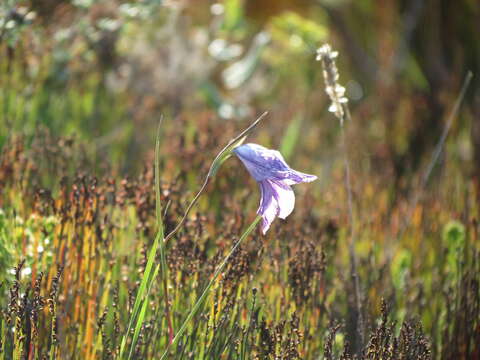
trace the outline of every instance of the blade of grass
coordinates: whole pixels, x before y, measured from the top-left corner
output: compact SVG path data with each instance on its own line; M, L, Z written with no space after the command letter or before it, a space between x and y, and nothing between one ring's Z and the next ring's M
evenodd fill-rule
M150 282L147 293L144 300L143 299L143 304L139 314L135 328L133 337L128 357L129 359L132 358L133 352L135 348L138 338L140 331L142 327L146 312L148 303L148 299L152 285L153 281L157 275L159 270L159 266L157 265L153 274L152 278L152 282Z
M161 273L164 293L165 305L165 312L169 335L169 344L172 343L174 334L170 312L168 288L168 268L166 260L164 239L164 231L163 222L161 216L162 212L160 194L160 172L159 168L160 148L160 128L161 122L160 122L157 130L155 152L155 181L156 203L156 219L158 231L161 235L159 239L163 239L159 243L160 256L161 260Z
M138 292L137 293L127 329L122 339L120 349L119 358L123 358L128 337L132 328L134 321L139 318L140 306L145 295L146 288L153 282L156 276L156 271L154 274L155 276L151 276L152 270L156 255L157 249L161 242L163 246L163 240L164 232L160 214L161 214L161 208L159 190L157 190L156 199L157 226L158 230L152 247L149 252L147 263ZM155 165L156 189L159 185L158 177L159 139L159 129L157 133L156 146ZM135 332L141 324L137 321ZM161 122L163 118L162 117L158 128L160 129Z
M462 103L464 99L468 88L473 77L473 72L468 71L453 107L448 117L447 122L437 143L432 154L431 158L425 171L421 177L420 183L411 200L407 212L407 214L401 228L398 233L397 238L401 238L410 225L414 212L421 198L423 192L427 185L433 170L437 164L454 121L457 117Z
M124 353L127 340L130 332L132 328L133 323L138 316L139 311L142 300L144 297L147 286L150 282L151 274L156 252L160 238L159 235L161 234L157 234L153 245L150 250L145 271L143 275L141 283L135 299L134 305L131 313L129 323L126 331L122 338L119 357L123 358Z

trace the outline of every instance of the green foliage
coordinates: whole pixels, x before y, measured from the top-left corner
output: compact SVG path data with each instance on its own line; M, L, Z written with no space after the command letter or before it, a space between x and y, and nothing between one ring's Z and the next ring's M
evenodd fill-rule
M273 36L286 46L289 50L299 54L312 53L310 52L315 51L319 44L320 44L326 40L328 33L327 28L317 21L312 21L304 17L292 12L289 12L276 18L272 23L272 30Z
M241 26L244 21L244 16L242 2L241 0L224 0L224 12L225 14L223 23L223 27L227 32L236 30Z
M405 285L407 278L409 272L412 265L412 255L408 250L404 249L397 253L391 265L391 272L392 280L396 290L400 292L400 293L404 291Z
M55 228L58 224L58 219L54 216L40 216L33 214L26 219L26 220L17 215L15 216L0 209L0 265L1 273L0 282L11 280L10 271L16 264L17 260L21 258L25 260L24 268L31 272L32 265L38 261L36 257L41 256L44 264L50 264L53 260L53 256L51 249Z
M262 32L257 34L253 40L252 44L243 58L235 62L223 71L223 76L224 82L227 88L232 89L238 88L242 85L251 77L258 66L261 54L269 42L270 36L266 33Z
M8 225L8 220L6 215L4 211L0 208L0 275L0 283L3 283L6 279L6 275L8 271L12 268L13 262L13 254L14 248L10 238L6 235L12 230Z
M302 117L301 115L294 119L293 119L287 128L285 134L283 135L282 142L280 146L280 151L286 160L290 159L294 152L296 146L301 136L301 131Z
M444 226L442 234L442 238L444 245L447 249L447 263L450 271L453 276L457 276L460 269L459 270L460 263L462 260L465 243L466 236L465 232L465 227L462 223L458 221L452 220Z
M442 238L445 244L450 251L460 252L463 249L465 240L465 226L461 222L453 220L449 222L444 226L442 234Z

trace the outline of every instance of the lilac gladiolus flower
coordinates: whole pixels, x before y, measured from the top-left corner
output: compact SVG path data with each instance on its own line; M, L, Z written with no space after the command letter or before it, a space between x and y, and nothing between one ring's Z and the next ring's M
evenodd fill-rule
M294 193L290 186L296 184L304 182L310 182L316 180L316 176L303 173L294 170L289 167L282 156L278 151L272 150L259 145L250 143L239 146L233 150L245 166L249 172L259 184L261 192L260 206L257 212L262 218L262 231L264 235L277 215L280 219L284 219L294 210L295 198Z

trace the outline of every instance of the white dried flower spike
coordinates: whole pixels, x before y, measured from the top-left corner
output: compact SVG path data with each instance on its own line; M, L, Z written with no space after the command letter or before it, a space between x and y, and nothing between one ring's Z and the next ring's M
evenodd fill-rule
M331 104L328 110L336 115L336 117L340 120L342 127L345 114L344 105L349 101L345 96L345 88L338 83L339 76L335 61L338 55L338 52L332 50L329 44L323 44L317 51L316 61L321 61L323 69L323 73L325 84L325 90L331 101Z
M324 44L318 49L317 50L317 55L316 60L318 61L322 59L322 57L327 56L331 59L335 59L338 55L338 51L332 51L330 45L328 44Z

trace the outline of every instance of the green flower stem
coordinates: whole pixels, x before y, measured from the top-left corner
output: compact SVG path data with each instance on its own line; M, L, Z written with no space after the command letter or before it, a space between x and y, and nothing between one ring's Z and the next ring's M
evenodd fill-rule
M230 259L242 242L255 228L261 219L259 214L241 236L237 243L233 246L231 250L220 265L216 270L212 278L195 304L187 316L180 329L179 329L172 342L167 348L161 358L161 360L166 359L169 353L171 347L175 346L183 335L190 321L197 313L201 307L209 292L216 280L220 274L224 269Z
M261 116L256 119L251 125L228 143L218 154L215 158L211 165L207 175L202 186L196 195L187 208L182 218L175 228L165 237L164 242L165 243L171 238L175 235L182 226L192 208L206 188L210 180L216 173L225 160L229 158L233 149L242 143L248 135L268 113L264 112Z

